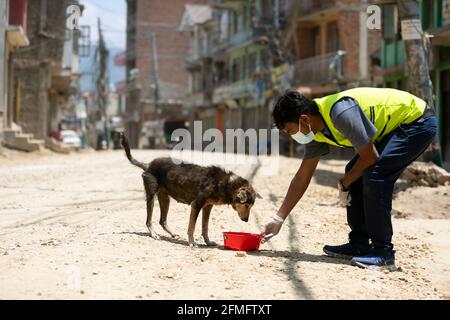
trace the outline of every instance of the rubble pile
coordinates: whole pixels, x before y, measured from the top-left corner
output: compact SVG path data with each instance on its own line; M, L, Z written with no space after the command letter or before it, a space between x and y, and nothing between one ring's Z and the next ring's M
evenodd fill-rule
M404 172L400 178L401 179L409 183L411 187L421 186L430 187L437 187L443 185L450 185L450 173L436 165L431 163L415 162L406 168Z

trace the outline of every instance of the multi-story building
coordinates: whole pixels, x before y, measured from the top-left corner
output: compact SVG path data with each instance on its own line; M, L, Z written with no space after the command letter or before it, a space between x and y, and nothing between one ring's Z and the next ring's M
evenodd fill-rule
M179 31L189 35L189 50L186 56L185 63L185 67L188 73L188 89L184 107L190 111L190 123L202 118L204 129L208 129L218 127L220 128L221 124L217 124L216 117L217 110L213 107L212 99L214 76L212 68L213 66L213 50L215 49L217 28L218 25L212 15L212 7L208 5L193 5L189 4L185 6L185 11L179 29Z
M52 130L56 130L63 115L62 109L73 107L73 96L77 88L75 83L79 77L77 50L77 38L76 33L66 29L66 12L68 5L76 3L75 1L53 1L39 0L33 1L15 0L12 7L21 4L27 7L26 24L26 33L30 46L26 48L19 48L11 53L10 75L12 78L8 95L6 125L9 129L5 135L5 145L23 150L30 151L41 149L44 145L43 139L49 136Z
M205 14L209 7L187 7L181 29L191 36L191 48L194 52L187 59L186 66L191 75L191 90L187 100L188 105L193 100L198 105L204 104L204 108L193 108L194 119L203 120L203 127L258 129L271 127L271 113L275 99L288 88L296 88L311 98L356 86L382 84L375 78L373 70L379 60L380 32L370 32L367 27L367 1L353 0L318 1L258 0L211 0L212 13ZM208 21L202 20L207 16Z
M439 134L443 159L447 166L450 166L450 51L450 0L422 0L420 3L420 13L423 30L434 37L431 38L432 50L430 56L430 75L434 85L435 93L435 105L438 118ZM396 4L385 4L383 7L383 31L382 52L381 57L385 86L405 90L409 90L408 83L409 83L406 63L404 42L401 37L401 26L398 16L398 10Z
M296 32L294 38L294 50L296 59L295 82L303 93L315 97L332 93L353 87L362 86L373 86L380 85L372 71L376 65L381 39L380 32L376 30L372 31L367 26L367 9L369 1L357 0L310 0L301 2L298 15Z
M14 50L21 47L25 47L29 45L29 40L26 34L27 30L27 15L28 9L27 4L27 0L16 0L11 2L8 0L0 0L0 75L2 75L0 79L0 149L5 135L5 130L11 127L13 111L8 104L10 89L12 86L12 74L11 70L12 66L11 55Z
M182 107L188 84L188 75L184 67L184 61L188 48L188 40L177 30L187 3L200 4L207 2L206 0L127 0L128 9L127 14L127 109L124 115L125 126L132 147L138 147L142 128L156 126L163 127L167 137L176 128L183 127L188 119L187 114L183 114Z
M227 0L214 0L207 6L187 6L180 28L185 33L190 35L191 50L186 60L186 68L190 74L190 89L186 102L193 114L193 120L202 120L204 130L214 127L223 131L227 128L269 128L271 124L270 117L270 108L274 94L289 87L293 69L288 62L288 56L280 43L280 34L286 27L287 13L292 5L292 1L250 0L233 1Z

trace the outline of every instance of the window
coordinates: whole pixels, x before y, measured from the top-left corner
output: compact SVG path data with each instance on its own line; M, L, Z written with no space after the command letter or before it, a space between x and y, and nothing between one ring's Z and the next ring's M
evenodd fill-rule
M231 30L230 34L233 35L235 35L238 31L238 21L237 14L234 12L232 12L230 16L231 18Z
M327 53L337 52L340 48L339 38L338 25L336 21L327 24Z
M201 72L197 71L192 73L192 82L193 88L192 92L195 93L201 92L203 88L203 78Z
M215 84L221 84L225 81L227 80L225 63L221 62L217 62L215 65L215 75L214 80L215 78Z
M263 70L268 69L270 64L270 54L268 49L263 49L261 52L261 62L260 69Z
M399 31L398 25L399 21L398 16L398 11L396 5L386 5L384 6L383 7L383 37L384 39L389 41L393 41L397 40L398 36L398 29Z
M248 58L248 64L249 76L252 77L253 75L257 70L257 53L255 52L256 53L251 53Z
M261 14L262 18L270 18L271 14L271 0L261 0Z
M243 80L247 78L248 65L248 61L247 56L244 56L241 58L242 62L242 73L240 79L241 80Z
M243 23L243 30L247 30L249 26L249 22L248 7L246 6L245 5L242 17Z
M237 13L236 16L236 32L239 33L244 31L244 17L242 13Z
M442 7L441 1L439 0L423 0L422 5L422 11L423 15L421 18L422 22L422 26L424 30L427 30L438 26L438 20L435 14L436 9Z
M236 82L240 80L241 67L240 64L240 59L234 59L232 64L232 68L231 73L232 82Z
M221 13L220 20L220 40L225 40L227 39L230 32L229 33L230 20L230 16L228 11L224 11Z

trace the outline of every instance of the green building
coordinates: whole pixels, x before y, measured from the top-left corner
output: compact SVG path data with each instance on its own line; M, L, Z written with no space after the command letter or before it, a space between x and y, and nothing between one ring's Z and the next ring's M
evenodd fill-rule
M444 164L447 168L450 167L450 0L420 0L420 12L423 29L431 38L432 49L430 53L430 75L434 85L435 93L435 103L439 127L439 137L442 149L442 153ZM404 43L401 38L400 22L398 16L398 10L395 4L388 4L383 6L383 37L381 55L381 60L384 78L384 86L408 91L408 78L407 67L405 59L405 50Z

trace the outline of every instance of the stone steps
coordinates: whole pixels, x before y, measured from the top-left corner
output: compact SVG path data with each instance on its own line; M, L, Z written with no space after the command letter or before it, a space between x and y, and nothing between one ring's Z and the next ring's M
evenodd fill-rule
M20 128L15 128L13 129L6 129L4 132L4 145L7 147L18 150L28 152L40 151L44 150L45 144L44 140L33 139L35 137L31 134L23 134Z

